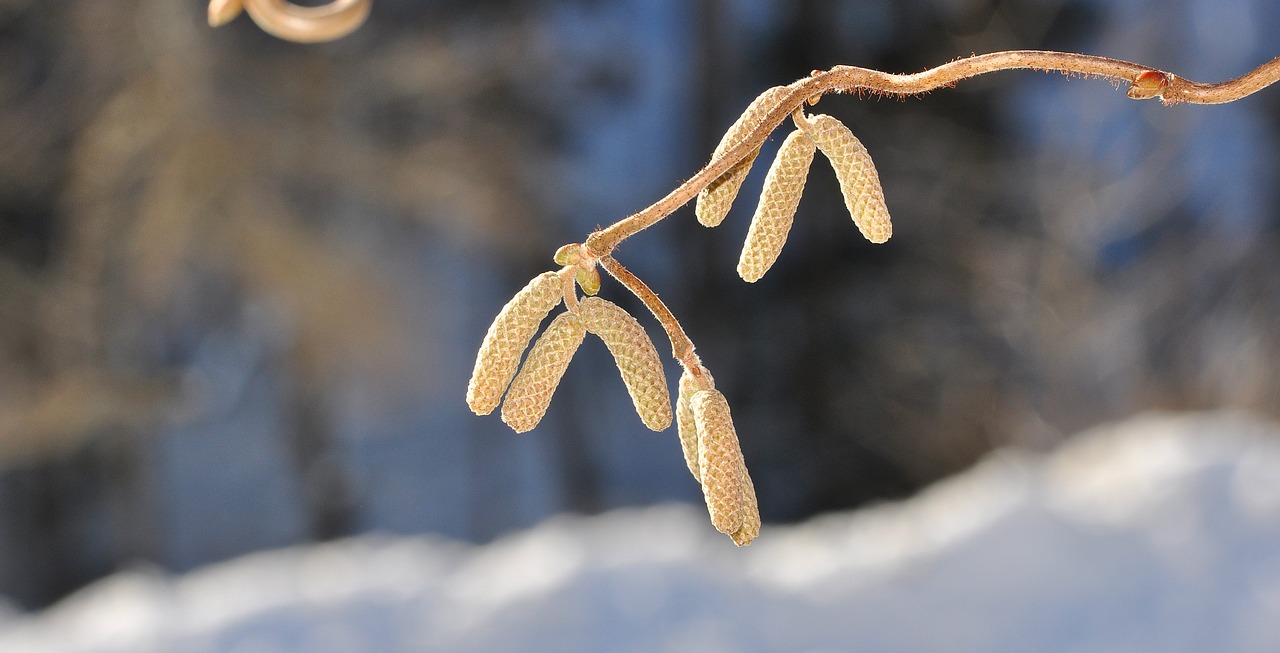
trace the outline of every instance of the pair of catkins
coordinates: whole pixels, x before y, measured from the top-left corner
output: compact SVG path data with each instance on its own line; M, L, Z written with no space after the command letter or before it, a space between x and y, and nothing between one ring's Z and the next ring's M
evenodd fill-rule
M502 404L502 419L518 433L533 429L545 414L556 387L587 333L597 335L611 352L642 422L653 431L668 429L674 414L660 358L645 330L629 313L611 302L594 296L601 285L594 261L583 259L581 247L569 244L556 253L555 261L566 267L537 276L503 307L484 337L468 388L467 403L474 412L485 416ZM806 117L799 109L793 114L798 130L786 137L768 173L738 266L740 276L751 283L761 278L777 259L786 240L815 152L820 149L833 165L849 212L863 235L876 244L888 240L892 230L878 177L867 150L840 121L825 115ZM674 415L684 458L693 477L700 483L712 524L739 545L746 546L759 534L761 522L754 487L747 470L726 397L715 388L711 374L691 351L679 361L684 366ZM698 196L695 214L701 223L712 228L723 221L758 152L753 152L703 189ZM754 101L723 137L715 156L722 155L753 131L790 90L780 86L767 91ZM522 362L521 358L546 316L562 300L568 310L553 318ZM578 300L574 282L588 297Z
M867 150L845 125L832 116L821 114L809 117L798 109L792 116L798 129L783 141L767 174L737 268L739 275L747 282L758 281L776 261L789 234L816 150L821 150L829 160L836 174L848 211L864 237L877 244L887 241L891 235L891 224L878 174ZM699 193L696 209L697 220L706 227L715 227L724 220L759 151L745 158ZM716 150L717 155L727 151L750 133L790 89L785 86L776 86L758 96L724 136Z

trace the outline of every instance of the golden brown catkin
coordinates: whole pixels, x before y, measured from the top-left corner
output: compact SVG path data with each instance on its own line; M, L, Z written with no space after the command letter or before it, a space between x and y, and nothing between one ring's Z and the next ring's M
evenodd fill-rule
M727 402L723 395L715 390L703 390L694 394L690 401L698 436L699 466L704 496L713 526L721 532L732 535L743 530L744 522L744 483L742 478L745 466Z
M532 280L502 308L491 325L481 345L468 387L467 404L477 415L488 415L498 406L519 365L520 358L545 316L563 297L564 284L555 272L545 272Z
M720 224L727 214L758 153L758 148L700 191L697 198L695 212L698 221L705 226L714 227ZM761 123L768 111L789 89L785 86L774 86L757 97L723 136L714 153L713 158L719 156L737 144Z
M774 263L785 243L797 209L815 151L814 141L802 131L794 131L784 140L767 174L756 211L751 224L737 268L740 277L750 283L760 279Z
M680 377L678 387L678 396L675 417L683 454L687 465L694 478L701 482L698 457L698 438L695 421L690 403L692 396L697 392L703 389L689 371L685 370ZM714 388L714 382L706 369L701 366L700 371L705 378L707 387Z
M818 114L812 117L806 124L802 122L801 127L814 141L831 162L842 190L848 211L864 237L874 243L884 243L891 235L891 224L878 175L868 151L844 124L829 115Z
M672 420L672 406L661 363L654 345L638 321L624 310L611 302L597 297L587 297L580 302L579 315L587 331L601 338L612 354L642 422L651 430L660 431L669 427Z
M585 329L580 319L574 314L566 312L556 317L534 344L506 394L502 410L502 420L518 433L526 432L534 428L544 416L553 394L572 358L585 336Z

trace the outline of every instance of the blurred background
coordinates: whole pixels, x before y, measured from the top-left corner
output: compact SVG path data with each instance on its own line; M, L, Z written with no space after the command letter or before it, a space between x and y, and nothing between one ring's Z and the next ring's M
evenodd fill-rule
M141 561L177 572L258 550L375 531L486 541L558 514L701 500L672 431L655 435L640 425L603 345L584 344L541 427L517 438L494 416L475 418L462 400L476 349L495 312L532 276L551 267L554 250L655 201L705 162L725 129L759 91L840 63L910 73L971 53L1031 47L1085 52L1142 62L1203 82L1229 79L1279 54L1280 6L1268 0L883 0L859 2L758 0L374 0L370 22L347 39L310 47L270 38L245 17L212 31L202 1L0 0L0 596L36 610L95 579ZM1280 418L1280 88L1217 108L1134 103L1106 82L1006 71L906 101L827 97L816 109L846 121L875 157L896 229L888 245L869 246L848 219L830 168L817 161L787 247L764 281L743 284L733 271L776 134L723 227L697 226L690 207L621 246L616 256L668 300L731 402L766 523L785 523L914 492L1007 444L1046 450L1075 430L1149 409L1235 408ZM633 310L657 337L657 324L608 280L603 295Z

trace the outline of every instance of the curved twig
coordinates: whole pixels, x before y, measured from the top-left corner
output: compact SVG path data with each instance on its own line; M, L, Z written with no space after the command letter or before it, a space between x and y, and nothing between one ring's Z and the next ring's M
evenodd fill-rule
M350 34L364 23L370 11L371 0L334 0L327 4L313 7L296 5L286 0L211 0L208 9L209 25L216 27L224 24L235 18L242 9L265 31L282 39L302 43L313 43L334 40Z
M692 373L700 376L698 360L694 352L694 345L674 315L660 298L641 280L610 256L605 256L598 260L601 267L643 302L650 311L658 320L667 334L672 346L673 357Z
M699 191L758 148L768 136L784 119L808 100L829 93L869 92L874 94L902 96L919 95L977 75L1004 70L1027 69L1093 76L1130 84L1128 96L1134 99L1160 98L1166 105L1181 103L1215 104L1235 101L1280 81L1280 56L1239 77L1221 83L1198 83L1144 65L1100 56L1046 51L1023 50L991 53L962 58L916 74L893 74L851 66L839 66L828 71L816 71L809 77L789 85L790 92L777 99L762 121L737 144L713 159L692 177L649 207L592 234L584 244L592 259L607 256L620 242L663 219L695 197Z

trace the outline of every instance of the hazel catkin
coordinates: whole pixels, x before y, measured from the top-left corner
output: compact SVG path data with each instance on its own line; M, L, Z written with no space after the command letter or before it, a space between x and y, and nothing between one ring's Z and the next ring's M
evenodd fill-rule
M737 269L741 278L748 282L758 281L775 262L785 243L798 206L815 152L815 142L802 131L797 130L788 135L781 145L766 177L754 217L750 226Z
M579 315L587 331L601 338L611 353L642 422L651 430L660 431L669 427L672 420L672 408L661 361L652 342L637 320L617 305L598 297L586 297L580 302Z
M563 283L555 272L545 272L532 280L502 308L489 328L480 347L467 392L467 404L477 415L488 415L498 406L519 365L520 358L545 316L563 297Z
M892 233L890 220L878 175L868 151L843 123L831 116L819 114L800 124L801 128L813 139L817 146L830 161L838 179L847 208L855 223L863 235L872 243L882 243L888 240Z
M585 336L585 329L577 315L567 312L556 317L547 327L533 346L506 394L502 409L502 420L518 433L526 432L534 428L544 416L553 395L568 365Z
M726 216L758 153L757 148L698 193L695 209L697 220L706 227L714 227L720 224ZM754 100L723 136L712 157L719 156L740 142L763 121L769 110L789 89L785 86L775 86L765 91Z
M727 402L723 395L715 390L703 390L694 394L690 401L698 436L699 466L704 497L713 526L722 533L731 534L738 533L744 525L744 484L742 478L745 466Z

